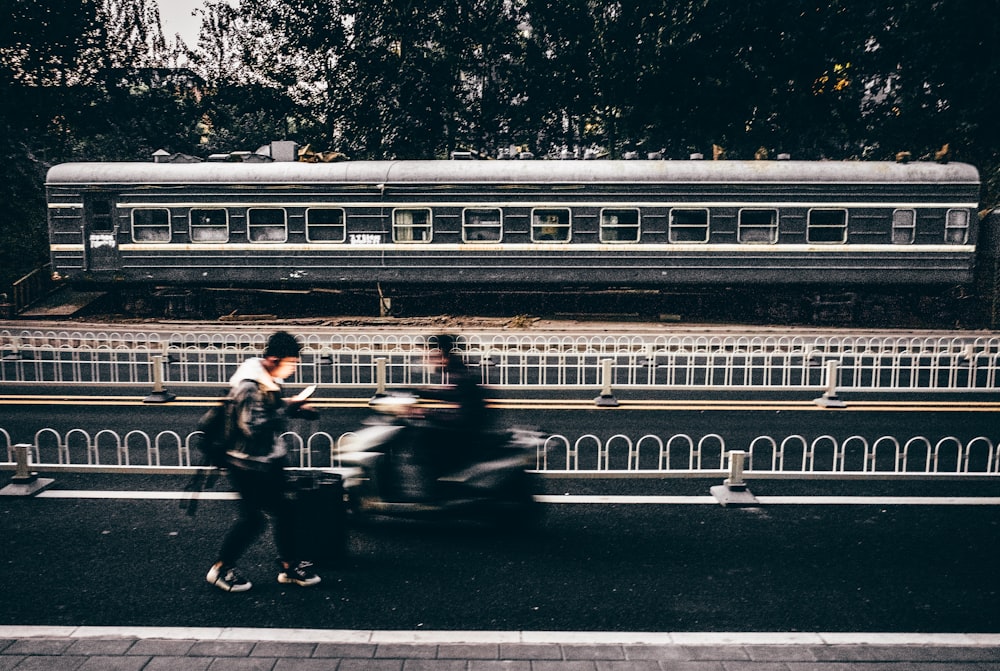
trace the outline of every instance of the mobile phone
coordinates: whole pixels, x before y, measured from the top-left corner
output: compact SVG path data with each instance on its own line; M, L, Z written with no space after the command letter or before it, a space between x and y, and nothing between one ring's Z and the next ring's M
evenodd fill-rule
M314 394L318 387L314 384L310 385L297 395L297 398L304 400L310 397Z

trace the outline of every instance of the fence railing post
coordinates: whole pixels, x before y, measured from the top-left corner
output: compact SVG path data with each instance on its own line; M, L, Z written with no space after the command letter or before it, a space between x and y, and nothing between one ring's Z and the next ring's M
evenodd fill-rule
M600 395L593 400L598 407L618 407L618 400L614 397L612 389L613 369L614 359L601 359L601 369L602 389Z
M373 400L379 398L385 397L387 394L387 364L388 362L386 357L379 357L375 359L376 369L376 390L373 396Z
M169 402L175 399L175 395L165 390L164 383L164 365L166 358L162 355L153 355L151 364L152 366L153 388L152 393L142 400L145 403L164 403Z
M971 368L976 356L975 347L973 343L966 343L956 360L956 365L960 367Z
M0 496L18 496L22 497L33 496L46 489L53 484L54 480L47 478L38 478L37 473L30 472L29 455L31 445L22 443L14 446L16 465L15 474L10 483L0 490Z
M2 361L16 361L20 359L20 355L21 345L20 338L16 337L12 337L10 345L3 347L4 354L2 356Z
M725 479L722 485L714 486L710 488L711 493L722 506L750 506L757 505L758 501L748 489L744 479L744 466L747 453L741 450L734 450L727 453L729 460L729 477Z
M831 408L842 408L846 407L846 403L837 396L837 388L839 381L839 374L838 361L829 359L826 363L826 389L821 397L814 399L814 403L822 407Z

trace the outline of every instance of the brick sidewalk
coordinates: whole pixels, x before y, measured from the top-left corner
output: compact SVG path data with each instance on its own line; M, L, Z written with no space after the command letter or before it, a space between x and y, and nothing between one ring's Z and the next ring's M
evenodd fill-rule
M70 670L75 671L360 671L872 671L888 669L899 671L1000 671L1000 635L870 634L704 634L700 633L630 634L591 632L409 632L246 629L187 629L71 627L0 627L0 671Z

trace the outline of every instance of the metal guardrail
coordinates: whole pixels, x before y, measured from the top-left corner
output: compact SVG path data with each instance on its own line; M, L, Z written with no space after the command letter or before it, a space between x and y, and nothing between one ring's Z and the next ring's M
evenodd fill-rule
M749 479L779 478L800 479L1000 479L1000 445L984 435L963 441L953 436L937 438L883 436L873 440L856 435L841 440L829 435L808 439L798 434L783 437L759 436L732 450L722 435L710 434L697 438L681 433L665 438L651 433L635 438L620 433L604 440L590 433L574 437L551 435L537 445L535 470L548 477L618 477L622 478L653 477L683 478L725 476L729 454L737 450L746 454L743 475ZM36 431L28 453L31 466L48 471L66 470L87 471L100 470L167 473L189 471L195 466L200 432L182 433L163 431L153 435L135 429L123 435L109 428L92 433L77 427L62 433L49 427ZM304 435L289 431L284 435L294 464L301 468L340 468L338 452L350 442L351 432L336 436L323 431ZM14 443L6 429L0 427L0 439L5 443L7 461L0 465L9 468L15 465Z
M830 335L771 335L759 334L737 335L674 332L667 334L618 335L605 333L597 334L469 332L455 335L456 346L470 357L480 357L496 351L534 351L548 354L580 352L607 355L629 352L744 353L749 354L806 352L826 355L849 354L901 354L922 355L942 353L961 354L965 352L1000 355L1000 334L900 334L842 333ZM15 350L22 347L159 350L220 349L258 352L263 349L268 333L264 330L216 330L209 324L203 327L171 331L136 328L95 330L91 329L0 328L0 349ZM435 338L420 332L368 332L299 333L309 327L298 327L297 335L308 349L320 351L380 352L415 349L422 350L435 345Z
M51 263L48 263L33 270L23 277L14 282L11 287L11 300L12 312L15 314L20 312L30 305L46 296L53 289L53 282L51 278Z
M539 349L529 341L515 340L507 348L491 344L462 350L468 365L479 368L482 384L500 388L546 387L550 388L743 389L797 390L831 388L848 390L911 391L992 391L1000 387L1000 345L989 339L977 344L942 342L933 347L899 347L895 342L882 349L846 348L841 342L832 351L805 344L795 349L746 349L736 340L708 350L644 346L607 351L558 347ZM155 383L223 387L243 360L260 352L256 347L215 346L174 348L167 341L154 347L119 344L94 347L82 344L55 347L18 341L0 346L0 383L151 385ZM397 345L392 348L304 347L295 382L334 387L369 387L416 386L447 382L424 367L425 344Z

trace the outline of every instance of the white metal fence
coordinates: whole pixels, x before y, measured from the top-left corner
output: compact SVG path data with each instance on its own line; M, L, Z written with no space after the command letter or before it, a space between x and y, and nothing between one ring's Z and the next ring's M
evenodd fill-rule
M745 475L750 478L896 479L973 478L1000 479L1000 443L984 435L965 440L952 436L934 438L881 436L873 440L856 435L841 439L830 435L808 438L798 434L783 437L759 436L742 445L732 446L718 433L696 438L682 433L666 437L649 433L636 438L622 434L600 439L595 433L571 437L556 434L539 441L536 452L536 471L551 477L713 477L727 474L727 454L732 450L746 451ZM61 470L90 470L106 468L140 472L177 472L198 464L197 442L200 432L184 434L166 430L155 434L135 430L122 434L108 428L92 433L76 427L63 433L48 427L35 432L28 456L33 467ZM285 434L294 465L303 468L339 468L338 451L352 435L317 432L307 435L290 432ZM0 441L5 442L7 465L15 464L14 445L7 429L0 428Z
M712 388L813 389L829 385L826 362L836 362L836 387L842 389L978 391L1000 389L1000 336L816 336L616 336L470 335L457 338L465 361L479 369L483 384L499 387L565 387ZM26 331L0 331L0 382L78 384L153 385L159 371L165 384L223 386L243 359L260 353L266 337L259 334ZM435 343L433 337L397 335L332 334L306 337L297 379L301 383L348 387L407 386L441 383L424 368L424 352Z
M817 351L830 354L867 352L924 354L959 353L969 348L973 351L1000 354L1000 333L875 334L865 333L810 334L806 332L792 335L752 334L683 333L622 335L605 333L597 334L474 332L455 335L457 346L472 353L488 350L588 351L606 355L626 351L650 350L705 352L726 351L748 353L775 351ZM222 330L209 324L185 331L127 329L89 330L0 328L0 346L5 350L20 347L79 347L118 349L147 349L151 350L201 348L262 350L268 334L263 328ZM290 328L307 347L316 350L369 350L422 349L434 344L435 337L418 332L387 331L303 333L308 327Z

